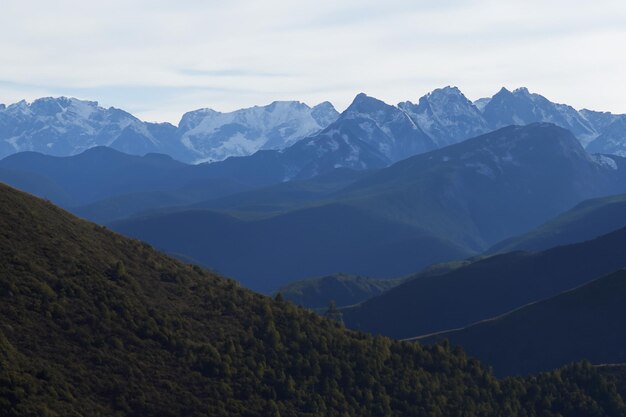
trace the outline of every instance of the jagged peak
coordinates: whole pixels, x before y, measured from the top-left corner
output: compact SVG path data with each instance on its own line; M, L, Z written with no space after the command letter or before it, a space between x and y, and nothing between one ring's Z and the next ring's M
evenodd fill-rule
M325 101L314 106L311 111L311 116L316 122L322 126L327 126L329 125L338 118L339 114L333 105L329 101Z
M218 111L211 108L201 108L187 112L181 117L181 123L186 117L195 116L210 116L233 113L234 114L248 112L252 110L263 110L272 111L278 108L301 108L310 109L312 108L305 103L294 100L276 100L266 105L256 105L227 112Z
M383 101L373 97L369 96L364 93L358 93L350 105L346 110L346 113L355 112L368 112L381 107L391 107Z
M319 109L332 110L336 111L335 107L334 106L331 102L327 101L324 101L320 103L314 106L313 105L313 109Z
M19 101L11 104L7 106L8 111L9 110L16 109L28 109L30 105L26 100L23 99Z
M459 95L464 96L460 89L456 86L451 86L449 85L444 87L433 90L429 95L438 94L455 95Z
M442 88L438 88L428 93L424 96L420 98L420 102L424 101L423 100L431 102L435 101L442 100L446 102L450 100L459 100L464 101L471 104L471 102L462 92L458 87L454 86L447 86Z
M504 97L527 98L532 99L538 96L537 94L531 93L527 87L520 87L516 88L511 91L504 87L502 87L492 98L500 97Z
M54 97L43 97L35 99L29 106L35 105L39 103L56 103L64 107L67 107L71 105L85 105L93 107L98 107L99 105L98 101L83 100L73 97L62 96Z
M218 114L222 113L218 111L211 108L198 108L200 109L193 110L186 112L183 116L184 118L184 115L193 114Z
M210 116L222 114L222 113L213 109L209 108L199 108L201 109L192 110L187 112L183 114L179 123L179 126L185 122L192 118Z
M362 92L361 92L357 94L353 100L352 104L361 102L366 100L370 98L366 93Z
M510 95L512 94L510 90L503 86L494 96L505 95Z
M293 100L276 100L265 106L255 106L255 108L264 108L268 111L272 111L276 109L288 108L292 108L311 109L308 105L302 102ZM241 110L246 110L245 108Z
M512 93L516 95L523 95L530 96L531 94L528 89L529 88L523 87L519 87L519 88L514 89Z
M67 111L76 115L81 118L89 118L92 113L106 110L100 107L97 101L90 101L77 99L72 97L61 96L59 97L42 97L34 100L30 103L24 100L12 104L2 109L13 115L19 114L23 115L40 116L53 116L59 113Z

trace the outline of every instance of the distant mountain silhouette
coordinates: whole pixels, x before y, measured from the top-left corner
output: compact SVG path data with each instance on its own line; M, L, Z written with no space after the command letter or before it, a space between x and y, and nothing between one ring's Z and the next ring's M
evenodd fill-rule
M412 279L360 305L343 310L343 319L348 327L398 338L409 338L459 328L503 314L532 302L548 298L596 279L626 266L626 227L593 240L573 245L561 246L537 253L515 252L485 258L438 276Z

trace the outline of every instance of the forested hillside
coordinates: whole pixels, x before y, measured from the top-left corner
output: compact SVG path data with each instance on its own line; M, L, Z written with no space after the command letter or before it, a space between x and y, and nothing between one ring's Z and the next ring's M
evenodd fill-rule
M259 296L230 281L164 256L143 243L121 237L97 225L80 220L46 202L1 185L0 194L0 415L5 416L217 416L382 416L597 416L618 417L626 415L625 405L615 390L588 365L582 364L532 378L499 381L486 369L459 350L442 345L427 348L345 330L337 323L319 317L282 300Z

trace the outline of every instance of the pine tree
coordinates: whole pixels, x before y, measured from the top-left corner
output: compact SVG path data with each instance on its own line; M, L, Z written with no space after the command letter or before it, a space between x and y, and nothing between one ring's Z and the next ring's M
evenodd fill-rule
M343 323L344 325L342 312L337 308L335 300L331 300L329 304L328 308L324 314L324 317L331 320L335 321L343 325Z

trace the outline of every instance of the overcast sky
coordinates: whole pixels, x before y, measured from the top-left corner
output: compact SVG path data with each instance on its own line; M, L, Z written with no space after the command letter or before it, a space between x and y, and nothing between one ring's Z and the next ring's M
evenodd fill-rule
M593 109L626 113L626 2L622 0L570 1L340 0L232 0L226 1L166 0L2 0L0 19L3 34L0 38L0 103L63 95L99 101L101 105L123 108L146 120L178 122L183 112L205 106L224 111L279 100L299 100L311 105L328 99L341 111L361 91L393 104L406 100L414 101L433 88L456 84L470 99L493 95L502 86L512 89L522 85L555 101Z

